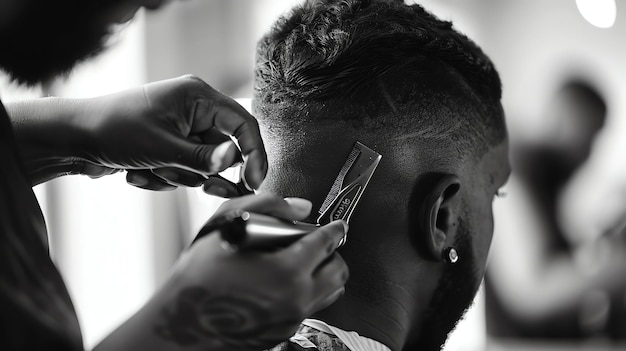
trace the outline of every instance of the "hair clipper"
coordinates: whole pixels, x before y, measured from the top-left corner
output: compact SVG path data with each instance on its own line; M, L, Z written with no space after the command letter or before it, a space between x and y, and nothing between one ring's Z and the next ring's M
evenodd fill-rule
M357 141L340 171L318 212L319 216L315 224L295 221L289 221L266 215L240 210L231 211L212 219L204 225L194 240L194 242L200 238L215 231L219 232L224 243L238 250L271 249L286 246L318 228L335 220L342 219L348 222L362 195L382 157L383 156ZM338 245L342 246L345 242L345 238Z

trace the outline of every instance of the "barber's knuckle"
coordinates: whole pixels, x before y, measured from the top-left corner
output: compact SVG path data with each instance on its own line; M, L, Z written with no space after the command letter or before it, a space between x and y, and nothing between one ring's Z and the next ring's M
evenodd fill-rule
M293 270L289 280L290 282L290 287L291 291L294 296L304 296L312 287L312 281L311 276L307 269L306 275L302 270Z
M249 134L253 131L256 131L257 126L258 127L256 120L249 115L247 114L242 114L242 116L246 121L247 122L241 124L239 128L240 135L241 134Z
M204 81L196 75L192 74L186 74L182 76L181 75L181 79L196 83L202 82L203 84L204 82Z
M290 283L292 289L296 291L299 291L303 289L307 284L308 280L304 275L301 269L295 268L293 264L292 264L290 268L288 268L288 280Z
M333 252L336 249L337 243L335 242L334 235L332 230L328 228L324 228L322 231L321 235L324 247L327 253Z
M249 130L251 119L249 119L244 123L239 124L235 130L233 130L232 135L239 137L243 135L249 134ZM243 115L244 119L247 118L245 114Z
M205 146L206 145L195 145L192 152L192 160L196 161L197 162L201 162L204 160L211 160L211 154L212 150Z
M298 257L302 255L306 250L306 247L302 240L301 240L292 244L289 248L293 256L291 257Z
M205 98L208 92L211 96L216 91L207 83L201 78L196 75L192 74L185 74L179 78L181 88L186 89L188 88L195 92L202 92L200 95Z
M279 197L275 194L270 192L264 192L258 195L261 199L263 199L267 201L273 201L277 199Z
M293 279L294 280L298 273L298 269L290 257L281 256L276 259L274 270L274 274L281 277L287 282L291 283Z

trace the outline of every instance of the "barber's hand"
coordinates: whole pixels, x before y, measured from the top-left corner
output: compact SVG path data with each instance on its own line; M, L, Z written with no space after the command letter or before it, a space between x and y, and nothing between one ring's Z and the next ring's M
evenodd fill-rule
M348 275L347 265L335 250L346 231L344 221L335 221L315 231L288 247L276 252L237 252L225 249L220 244L220 235L208 235L195 242L180 258L177 268L165 288L175 291L171 300L171 307L167 308L157 330L162 337L181 346L194 347L218 338L224 343L226 349L261 350L272 346L291 337L302 320L317 311L326 307L342 295ZM311 207L310 202L298 198L284 199L268 194L246 196L225 202L218 212L237 208L280 217L291 220L302 220L309 214Z
M184 76L177 78L151 83L138 88L91 99L84 123L88 132L87 146L79 156L87 161L81 173L96 177L109 174L118 169L128 170L127 181L132 185L153 190L169 190L179 185L188 186L197 186L205 184L205 192L224 197L239 194L236 187L222 178L210 179L219 172L243 161L242 178L249 189L258 188L267 173L267 161L257 122L245 109L230 98L216 91L200 79L193 76ZM237 139L241 152L230 137Z

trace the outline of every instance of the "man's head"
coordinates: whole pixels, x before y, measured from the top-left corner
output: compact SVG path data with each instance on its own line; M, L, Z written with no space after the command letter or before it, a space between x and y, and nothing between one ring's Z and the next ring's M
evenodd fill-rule
M163 0L34 0L3 0L0 4L0 67L8 72L12 78L24 83L32 84L52 78L56 75L69 71L78 61L94 56L102 50L113 24L121 23L131 18L139 7L157 8Z
M360 141L383 155L381 162L353 215L346 245L340 251L352 271L345 296L320 316L339 327L356 328L364 335L373 336L395 349L417 344L428 349L442 344L447 334L471 302L482 278L492 234L492 199L508 175L508 145L502 107L500 79L491 62L473 42L417 5L408 6L399 1L324 0L306 2L278 21L273 29L258 43L253 111L260 121L272 166L263 187L285 196L299 196L311 199L318 209L354 143ZM441 258L447 247L454 247L460 256L458 263L446 264Z

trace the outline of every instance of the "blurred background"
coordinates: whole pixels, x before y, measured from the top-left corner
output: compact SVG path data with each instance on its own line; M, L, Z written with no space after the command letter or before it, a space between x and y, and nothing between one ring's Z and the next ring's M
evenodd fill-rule
M418 2L474 39L493 59L501 75L504 87L503 100L508 122L514 171L504 197L494 200L495 232L488 275L473 307L447 344L445 350L616 350L626 348L626 253L624 226L626 215L626 74L626 48L622 41L626 34L626 4L612 0L423 0ZM204 194L200 189L183 189L162 193L147 192L126 185L123 173L96 180L78 176L64 177L35 188L46 216L53 256L65 278L76 306L87 348L91 347L142 305L162 281L179 253L222 200ZM159 11L141 13L113 39L112 48L103 55L76 68L68 78L31 88L17 87L0 76L0 96L5 101L50 95L78 97L101 95L151 81L192 73L246 105L250 102L255 42L278 16L297 0L191 0L171 3Z

